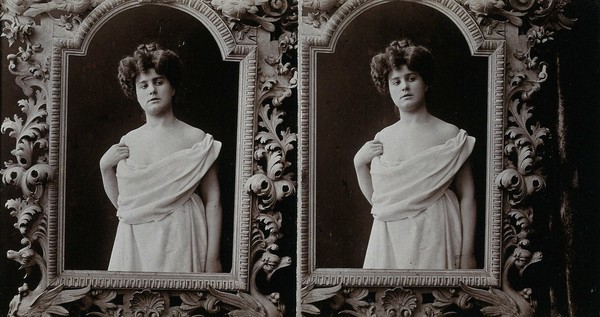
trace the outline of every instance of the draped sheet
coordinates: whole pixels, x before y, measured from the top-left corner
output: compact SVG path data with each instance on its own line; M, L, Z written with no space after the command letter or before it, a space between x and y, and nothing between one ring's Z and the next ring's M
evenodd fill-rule
M374 192L372 198L372 212L374 221L364 264L365 268L411 269L434 268L456 268L456 256L460 255L460 251L462 233L458 200L455 194L449 188L456 174L468 158L474 147L475 139L461 129L457 136L449 140L444 144L430 148L409 159L399 162L386 162L377 157L371 162L371 173Z
M191 272L203 272L205 267L208 231L204 204L195 191L202 178L218 157L222 145L208 133L203 140L190 148L176 152L150 165L143 165L127 160L122 160L117 167L117 178L119 190L117 217L120 219L109 266L110 271Z
M150 165L137 165L129 160L122 160L117 166L117 176L119 192L117 217L123 222L129 224L139 224L158 220L170 214L190 198L202 178L217 158L221 145L219 141L214 141L211 135L207 134L203 140L188 149L176 152Z

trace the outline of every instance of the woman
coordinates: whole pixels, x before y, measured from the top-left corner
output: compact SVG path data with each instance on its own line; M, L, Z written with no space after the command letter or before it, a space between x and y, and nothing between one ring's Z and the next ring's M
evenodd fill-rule
M465 131L432 115L427 109L426 98L435 74L433 57L428 49L413 44L408 40L393 41L383 53L374 56L371 62L371 75L378 91L383 94L389 93L399 113L400 120L377 133L374 139L365 143L355 156L354 163L359 185L363 194L371 204L374 221L364 263L364 268L394 269L434 269L475 268L474 243L476 208L474 184L468 160L476 139L467 135Z
M182 66L179 57L172 51L163 49L155 43L138 46L134 53L120 61L118 77L123 91L128 98L137 100L145 115L146 123L123 136L118 144L111 146L101 159L100 164L104 188L108 197L117 210L119 223L108 269L114 271L184 272L221 272L221 266L219 253L222 215L219 185L215 163L222 144L214 140L212 136L177 119L173 112L173 100L181 75Z

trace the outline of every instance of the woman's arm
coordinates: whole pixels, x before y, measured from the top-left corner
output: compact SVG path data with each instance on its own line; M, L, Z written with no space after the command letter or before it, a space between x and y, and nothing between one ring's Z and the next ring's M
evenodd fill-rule
M207 257L206 272L221 272L222 270L220 259L220 245L222 221L222 208L220 194L220 188L215 164L212 165L203 178L200 187L201 196L204 203L207 217L208 243Z
M115 167L120 160L125 159L129 156L129 149L123 142L110 147L100 160L100 169L102 176L103 184L106 194L113 205L118 209L118 188Z
M476 223L476 211L477 211L475 195L475 187L471 167L469 161L467 160L458 172L454 181L455 188L459 201L463 236L462 237L462 247L460 268L465 269L469 269L477 267L474 255L474 246Z
M369 165L373 158L382 154L383 152L383 146L381 142L377 140L372 140L365 143L357 153L354 158L354 164L359 186L363 194L370 204L372 204L372 198L373 190L372 181L370 173L370 167Z

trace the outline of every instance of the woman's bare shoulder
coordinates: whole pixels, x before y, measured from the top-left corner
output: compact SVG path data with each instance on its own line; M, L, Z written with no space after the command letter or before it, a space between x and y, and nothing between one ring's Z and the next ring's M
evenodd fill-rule
M138 139L139 139L141 134L143 134L143 126L142 126L130 131L121 137L120 143L121 142L127 144L133 142Z
M438 118L435 123L433 129L436 133L438 135L443 139L447 140L456 137L460 130L457 126L448 122L442 120Z
M385 138L383 139L388 138L391 136L397 136L399 131L399 121L395 123L384 128L376 134L376 139Z
M183 135L186 141L187 142L191 145L195 144L202 141L206 136L206 132L200 129L186 123L183 123L182 127L183 133Z

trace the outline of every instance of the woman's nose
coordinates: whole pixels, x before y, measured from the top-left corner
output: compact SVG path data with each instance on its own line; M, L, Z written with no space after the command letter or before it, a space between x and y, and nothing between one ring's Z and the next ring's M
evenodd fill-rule
M155 94L156 92L156 86L154 84L150 84L148 87L150 95L151 94Z
M401 90L403 91L408 90L408 86L406 81L401 81L400 86Z

